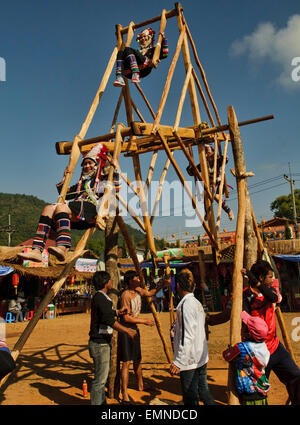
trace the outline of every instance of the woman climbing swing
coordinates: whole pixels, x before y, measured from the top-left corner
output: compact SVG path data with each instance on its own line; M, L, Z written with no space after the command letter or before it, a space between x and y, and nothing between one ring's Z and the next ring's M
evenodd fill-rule
M121 87L125 86L123 75L134 83L140 83L140 78L144 78L151 73L153 66L152 59L155 51L154 40L155 31L150 28L146 28L142 32L138 34L137 38L140 48L136 50L126 46L125 49L118 52L116 64L116 79L113 84L116 87ZM162 43L160 55L160 59L165 59L168 55L168 42L163 33L159 33L162 35Z
M98 200L103 196L105 185L108 175L110 164L107 160L107 148L100 143L93 147L91 151L84 157L81 164L82 168L81 176L77 184L70 187L66 196L67 201L62 203L47 205L42 212L33 242L31 252L21 253L17 256L24 260L42 261L42 253L52 228L57 233L56 242L56 246L48 248L49 253L53 254L59 261L64 261L67 252L71 246L71 229L87 229L95 226ZM120 189L119 175L115 170L113 180L116 192ZM64 176L61 182L56 186L60 194L66 176L69 171L68 165L64 172ZM105 230L105 222L103 218L101 221L101 230Z

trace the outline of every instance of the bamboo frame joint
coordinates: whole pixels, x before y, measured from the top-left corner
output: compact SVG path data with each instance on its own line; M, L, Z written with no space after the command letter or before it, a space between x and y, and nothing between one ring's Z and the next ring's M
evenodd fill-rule
M230 168L230 170L233 176L240 179L256 176L255 175L253 172L248 172L246 171L241 173L237 173L233 168Z

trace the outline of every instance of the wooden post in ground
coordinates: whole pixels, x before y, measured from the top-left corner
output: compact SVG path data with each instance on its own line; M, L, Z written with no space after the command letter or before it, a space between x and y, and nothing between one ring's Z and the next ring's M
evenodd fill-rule
M118 266L118 242L119 226L116 217L109 217L106 225L105 234L105 269L110 275L112 283L112 291L108 294L113 303L113 307L116 311L119 295L119 284L120 278ZM119 394L120 386L117 361L117 332L114 332L112 339L111 362L110 370L108 380L108 398L117 398Z
M228 116L229 130L234 160L238 197L238 208L236 232L236 239L233 276L233 284L232 307L230 325L230 345L234 345L240 341L241 335L241 320L240 316L242 311L242 301L243 279L241 272L243 267L244 245L245 216L246 212L246 206L245 175L246 169L243 148L238 124L234 109L231 105L228 108ZM229 404L233 405L238 403L238 399L234 394L233 371L231 365L229 364L228 384L229 394Z
M120 229L122 233L131 258L132 258L136 270L139 274L140 281L142 287L145 288L144 276L141 270L139 262L136 254L135 249L132 243L125 224L121 216L117 214L117 219ZM167 343L163 334L160 321L153 302L151 297L147 297L148 302L155 322L158 332L162 342L165 354L169 363L173 362L172 361L171 355L169 351Z
M166 273L165 280L167 280L169 284L169 303L170 323L170 328L175 320L174 306L172 289L171 286L171 273L169 261L169 257L168 255L164 255L163 257L165 265L165 269Z
M204 251L200 249L199 251L198 249L198 260L200 276L201 293L202 303L204 307L206 304L205 296L204 293L203 284L206 284L205 261L204 263Z

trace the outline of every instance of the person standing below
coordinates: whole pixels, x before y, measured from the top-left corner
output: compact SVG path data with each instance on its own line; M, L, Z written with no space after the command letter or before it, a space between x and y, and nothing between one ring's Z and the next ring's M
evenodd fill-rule
M187 269L183 269L176 277L176 281L177 291L181 299L177 307L176 319L174 329L174 360L170 367L170 371L171 375L180 374L180 378L183 395L183 399L184 405L198 405L199 398L206 405L214 405L215 403L207 384L207 373L208 351L204 323L205 325L205 314L202 305L194 296L193 292L195 284L192 272Z
M224 359L229 362L233 362L235 376L234 380L239 399L241 405L268 405L267 394L270 388L270 385L265 375L265 368L270 358L270 354L264 341L268 333L268 326L264 320L257 316L250 316L245 310L241 314L241 318L243 322L242 331L242 341L229 348L223 352Z
M300 405L300 369L293 359L291 355L285 348L276 334L276 317L274 305L281 301L281 297L276 286L274 288L274 273L270 264L264 260L259 260L251 267L250 271L246 269L242 269L242 273L247 276L249 283L249 287L245 288L243 296L243 309L253 316L258 316L265 320L269 329L265 341L270 354L270 359L265 371L268 379L272 370L286 387L292 405Z
M157 312L163 312L164 310L164 290L161 288L156 294L154 298ZM155 279L155 284L158 286L162 281L164 274L164 272L162 268L161 267L158 271L158 275Z
M123 397L122 404L131 404L128 393L129 366L131 361L133 361L133 366L138 382L138 390L143 392L143 382L141 361L142 359L141 353L140 334L137 324L142 324L148 326L153 326L155 322L151 319L143 319L139 317L141 309L141 296L146 296L150 297L156 294L166 283L163 282L155 288L149 291L140 287L140 283L139 274L135 271L127 271L124 276L125 291L121 294L120 304L121 308L126 309L128 312L120 317L122 325L137 332L137 336L133 340L123 333L118 335L118 359L123 362L121 372L121 378L122 384L121 388Z
M91 317L89 337L89 353L94 362L95 374L91 390L91 405L102 405L106 404L105 387L109 372L110 366L111 342L113 329L126 334L129 338L133 339L136 335L136 331L127 327L122 326L116 319L116 312L112 307L112 300L107 296L112 286L110 275L105 271L97 271L93 276L92 282L96 291L92 299L91 306ZM123 312L119 311L120 315Z

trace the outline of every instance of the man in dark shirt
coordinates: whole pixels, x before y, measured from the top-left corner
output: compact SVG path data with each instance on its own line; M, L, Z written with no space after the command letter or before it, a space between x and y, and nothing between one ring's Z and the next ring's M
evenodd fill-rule
M91 319L89 337L89 352L94 362L95 372L94 380L92 381L91 396L91 405L101 405L106 404L105 387L109 372L110 365L111 343L113 329L125 333L133 339L136 335L136 330L123 326L116 320L117 312L112 307L112 301L107 295L112 286L110 276L106 271L97 271L93 277L92 282L96 290L96 292L92 299L91 306Z

